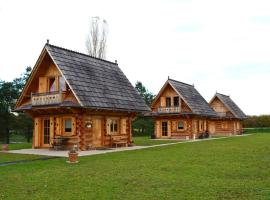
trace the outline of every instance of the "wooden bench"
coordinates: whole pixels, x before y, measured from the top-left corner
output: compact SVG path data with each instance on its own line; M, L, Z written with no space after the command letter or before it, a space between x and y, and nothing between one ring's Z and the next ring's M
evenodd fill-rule
M117 149L118 146L126 146L127 148L128 143L127 141L128 137L124 135L123 136L121 135L111 135L111 143L113 147L114 145Z
M53 143L52 146L54 150L64 150L65 148L65 146L67 142L69 139L70 138L64 137L56 137L53 139Z

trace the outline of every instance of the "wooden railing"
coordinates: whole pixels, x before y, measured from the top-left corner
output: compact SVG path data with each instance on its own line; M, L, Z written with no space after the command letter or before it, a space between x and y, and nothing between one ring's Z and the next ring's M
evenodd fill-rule
M158 113L176 113L180 112L180 107L178 106L172 107L174 106L170 107L159 107L158 109Z
M47 105L49 105L58 104L62 102L62 93L58 92L51 92L47 93L32 93L31 96L32 106Z

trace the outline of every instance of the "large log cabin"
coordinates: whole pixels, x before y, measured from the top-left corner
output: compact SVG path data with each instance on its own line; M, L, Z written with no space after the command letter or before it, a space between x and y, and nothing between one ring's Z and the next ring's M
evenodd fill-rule
M243 111L242 111L230 97L226 95L218 93L216 93L209 103L210 107L214 109L217 114L218 117L214 118L213 119L209 121L209 133L212 135L233 135L242 134L243 130L242 125L242 121L247 118Z
M61 143L64 148L69 148L76 144L80 150L99 147L109 147L115 144L122 144L129 145L132 141L131 124L137 113L148 111L150 110L116 63L111 62L59 47L51 45L48 42L44 47L22 92L16 104L15 109L18 112L23 111L31 115L34 121L33 142L33 148L48 148L53 147Z
M169 138L190 139L194 139L202 136L203 134L208 136L215 135L233 135L242 133L242 121L247 117L241 110L228 96L217 93L212 99L209 104L206 101L195 88L194 86L185 83L170 79L168 79L159 92L153 102L151 107L152 111L151 115L154 119L155 127L155 138Z
M170 79L168 79L163 86L154 100L151 107L155 125L155 138L171 138L188 139L197 138L208 130L208 119L216 117L215 111L211 108L207 102L193 86L185 83Z

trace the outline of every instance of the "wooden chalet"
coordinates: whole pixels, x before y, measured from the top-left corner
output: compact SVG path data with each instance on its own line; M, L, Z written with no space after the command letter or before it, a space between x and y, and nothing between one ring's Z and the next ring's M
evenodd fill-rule
M247 118L243 111L240 109L230 97L223 94L217 93L216 93L209 103L210 107L214 109L217 114L218 118L212 119L209 123L209 133L212 135L233 135L240 134L243 132L242 125L242 121Z
M78 149L85 150L97 147L110 147L114 145L129 145L132 141L131 124L137 113L148 111L150 110L116 63L111 62L66 49L51 45L47 43L44 47L15 107L15 112L23 111L32 116L34 121L33 142L33 148L38 148L61 147L68 148L78 144Z
M195 88L194 86L185 83L170 79L168 79L161 89L156 97L153 102L152 107L151 105L152 112L151 114L154 119L155 123L155 138L181 138L186 139L197 138L202 134L208 131L208 120L217 116L215 112L209 105L206 101Z

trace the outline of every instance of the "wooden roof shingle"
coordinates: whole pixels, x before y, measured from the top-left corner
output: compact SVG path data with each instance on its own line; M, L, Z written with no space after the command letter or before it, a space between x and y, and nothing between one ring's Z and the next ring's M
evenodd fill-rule
M216 117L217 116L215 112L209 105L207 102L195 88L193 85L190 85L185 83L170 79L168 79L168 81L175 90L181 95L183 99L188 105L192 111L192 113L199 115Z
M82 106L85 107L100 109L118 110L129 111L142 112L150 110L142 98L126 77L117 64L104 60L92 57L88 55L66 49L49 44L46 44L45 47L52 59L61 71L61 72L71 87Z
M216 93L213 99L216 97L231 111L235 117L239 119L244 119L248 117L245 114L237 105L229 96L219 93Z

